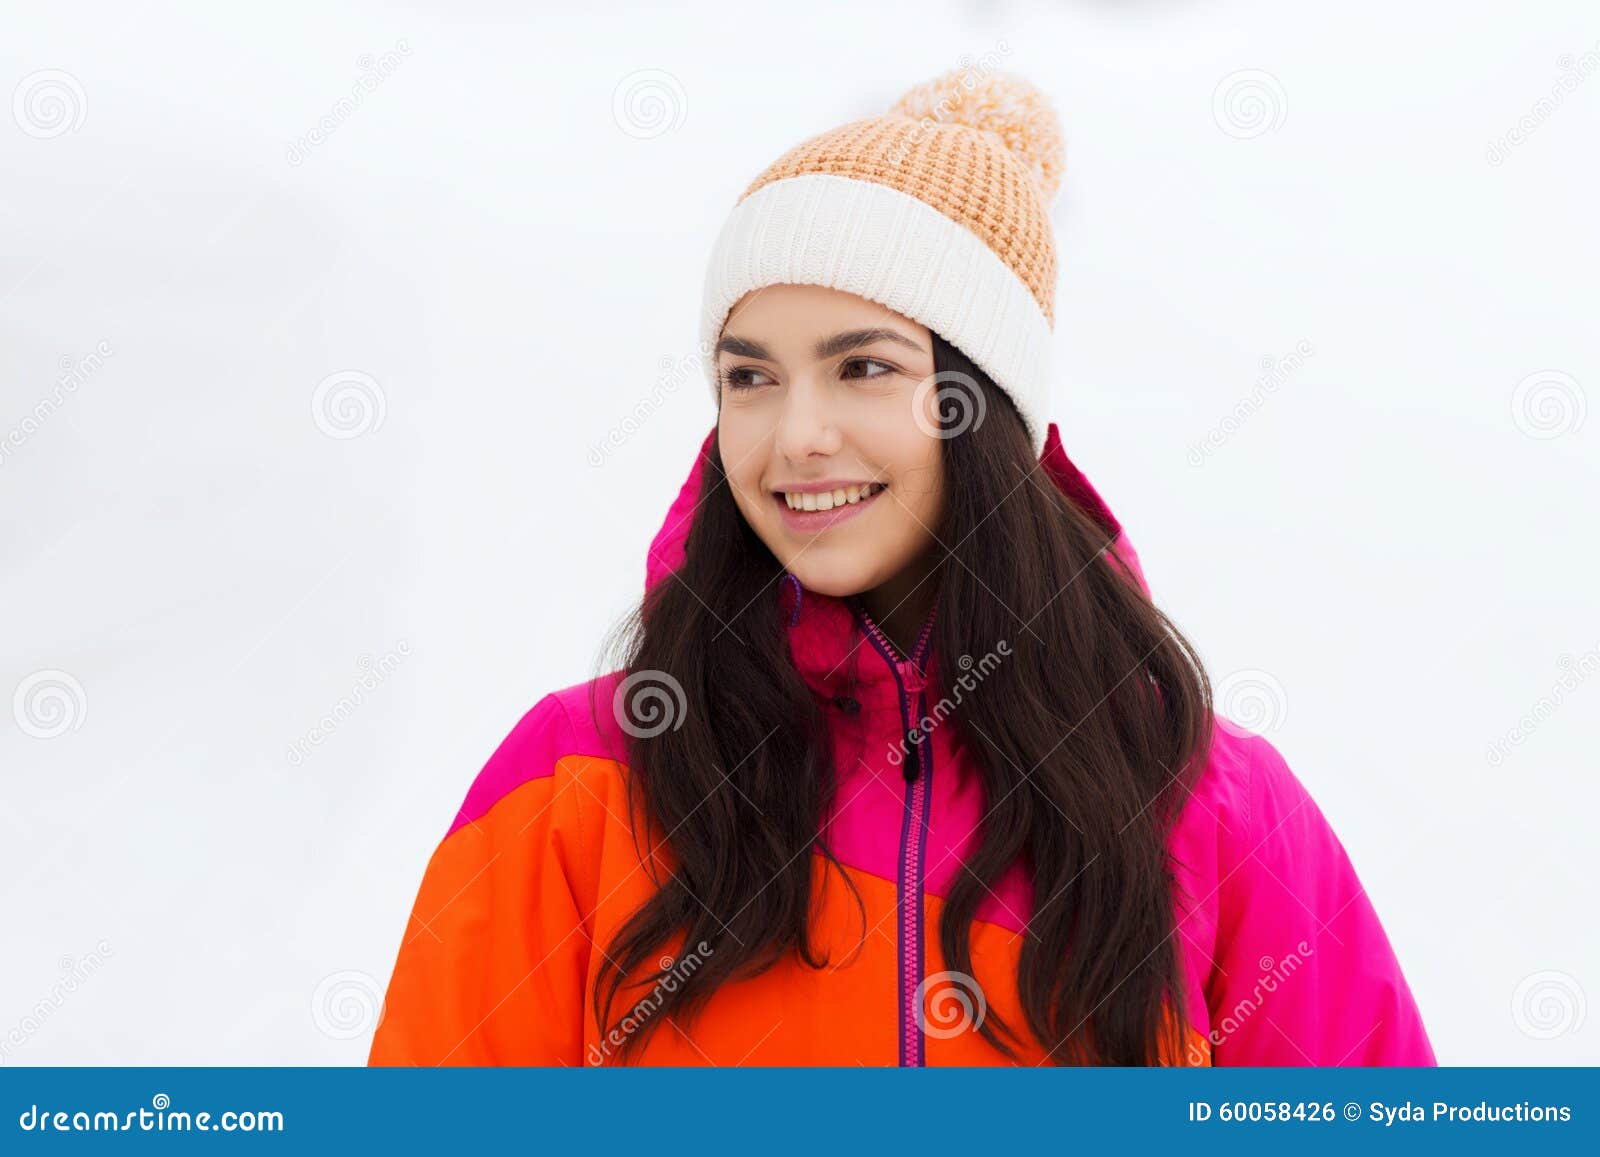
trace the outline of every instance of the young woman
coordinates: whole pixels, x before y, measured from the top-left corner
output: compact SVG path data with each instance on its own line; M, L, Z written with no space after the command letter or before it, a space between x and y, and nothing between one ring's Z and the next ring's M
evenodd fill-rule
M650 548L646 592L617 670L540 699L487 761L425 871L370 1054L370 1064L910 1064L1434 1064L1418 1010L1371 903L1323 814L1270 742L1213 716L1207 679L1193 650L1151 599L1134 552L1109 509L1067 456L1047 412L1055 259L1047 210L1060 176L1060 132L1041 95L1016 77L950 74L912 91L889 112L806 141L756 178L725 225L707 272L704 334L718 415Z

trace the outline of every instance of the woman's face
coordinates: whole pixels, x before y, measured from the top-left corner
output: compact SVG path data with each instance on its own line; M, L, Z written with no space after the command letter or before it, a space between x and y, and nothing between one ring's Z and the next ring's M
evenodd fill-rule
M784 284L752 291L733 306L716 353L720 384L718 445L738 509L776 558L809 589L838 597L868 591L900 574L932 547L944 499L932 345L927 328L862 297L824 287Z

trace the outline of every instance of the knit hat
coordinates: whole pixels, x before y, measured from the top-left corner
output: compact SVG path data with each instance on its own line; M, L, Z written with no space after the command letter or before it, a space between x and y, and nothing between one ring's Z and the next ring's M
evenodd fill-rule
M1042 93L1019 75L969 70L950 71L907 92L883 115L852 122L804 141L769 166L743 192L715 243L705 282L700 348L713 351L733 305L749 291L780 283L821 285L876 301L936 332L984 371L1014 401L1040 454L1046 441L1056 264L1049 208L1062 178L1063 146L1059 121ZM714 400L719 390L714 356L704 359Z

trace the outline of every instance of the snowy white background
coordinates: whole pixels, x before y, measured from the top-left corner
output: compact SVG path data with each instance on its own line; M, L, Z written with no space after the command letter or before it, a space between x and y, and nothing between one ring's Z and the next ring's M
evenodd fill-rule
M596 643L641 591L646 547L715 413L692 360L701 277L715 231L747 181L785 149L971 57L1023 73L1047 90L1066 124L1068 172L1055 212L1061 263L1055 414L1072 453L1128 528L1159 600L1200 647L1229 714L1268 733L1335 823L1389 931L1443 1063L1600 1063L1596 810L1600 744L1599 415L1600 10L1583 0L1517 6L1186 2L924 3L556 7L530 14L522 4L8 5L0 48L0 767L0 1064L360 1063L423 866L479 766L539 695L593 675ZM288 753L372 670L358 710L297 762ZM589 453L643 401L655 411L593 467ZM368 409L315 409L330 374ZM1263 366L1299 351L1296 368L1262 388Z

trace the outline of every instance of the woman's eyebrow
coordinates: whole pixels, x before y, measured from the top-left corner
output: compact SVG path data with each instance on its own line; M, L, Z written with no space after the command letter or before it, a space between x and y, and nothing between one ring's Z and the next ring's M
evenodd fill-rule
M857 347L880 341L890 341L898 343L918 352L925 352L918 343L890 328L878 327L843 332L817 342L814 354L819 361Z
M822 360L861 346L880 341L896 342L920 353L926 352L918 343L892 329L880 327L847 331L819 340L814 347L815 358ZM757 341L733 336L725 336L717 343L716 352L769 361L775 360L767 349Z
M718 341L715 352L719 354L725 352L737 357L744 357L769 361L774 360L764 346L753 340L730 336L725 336Z

